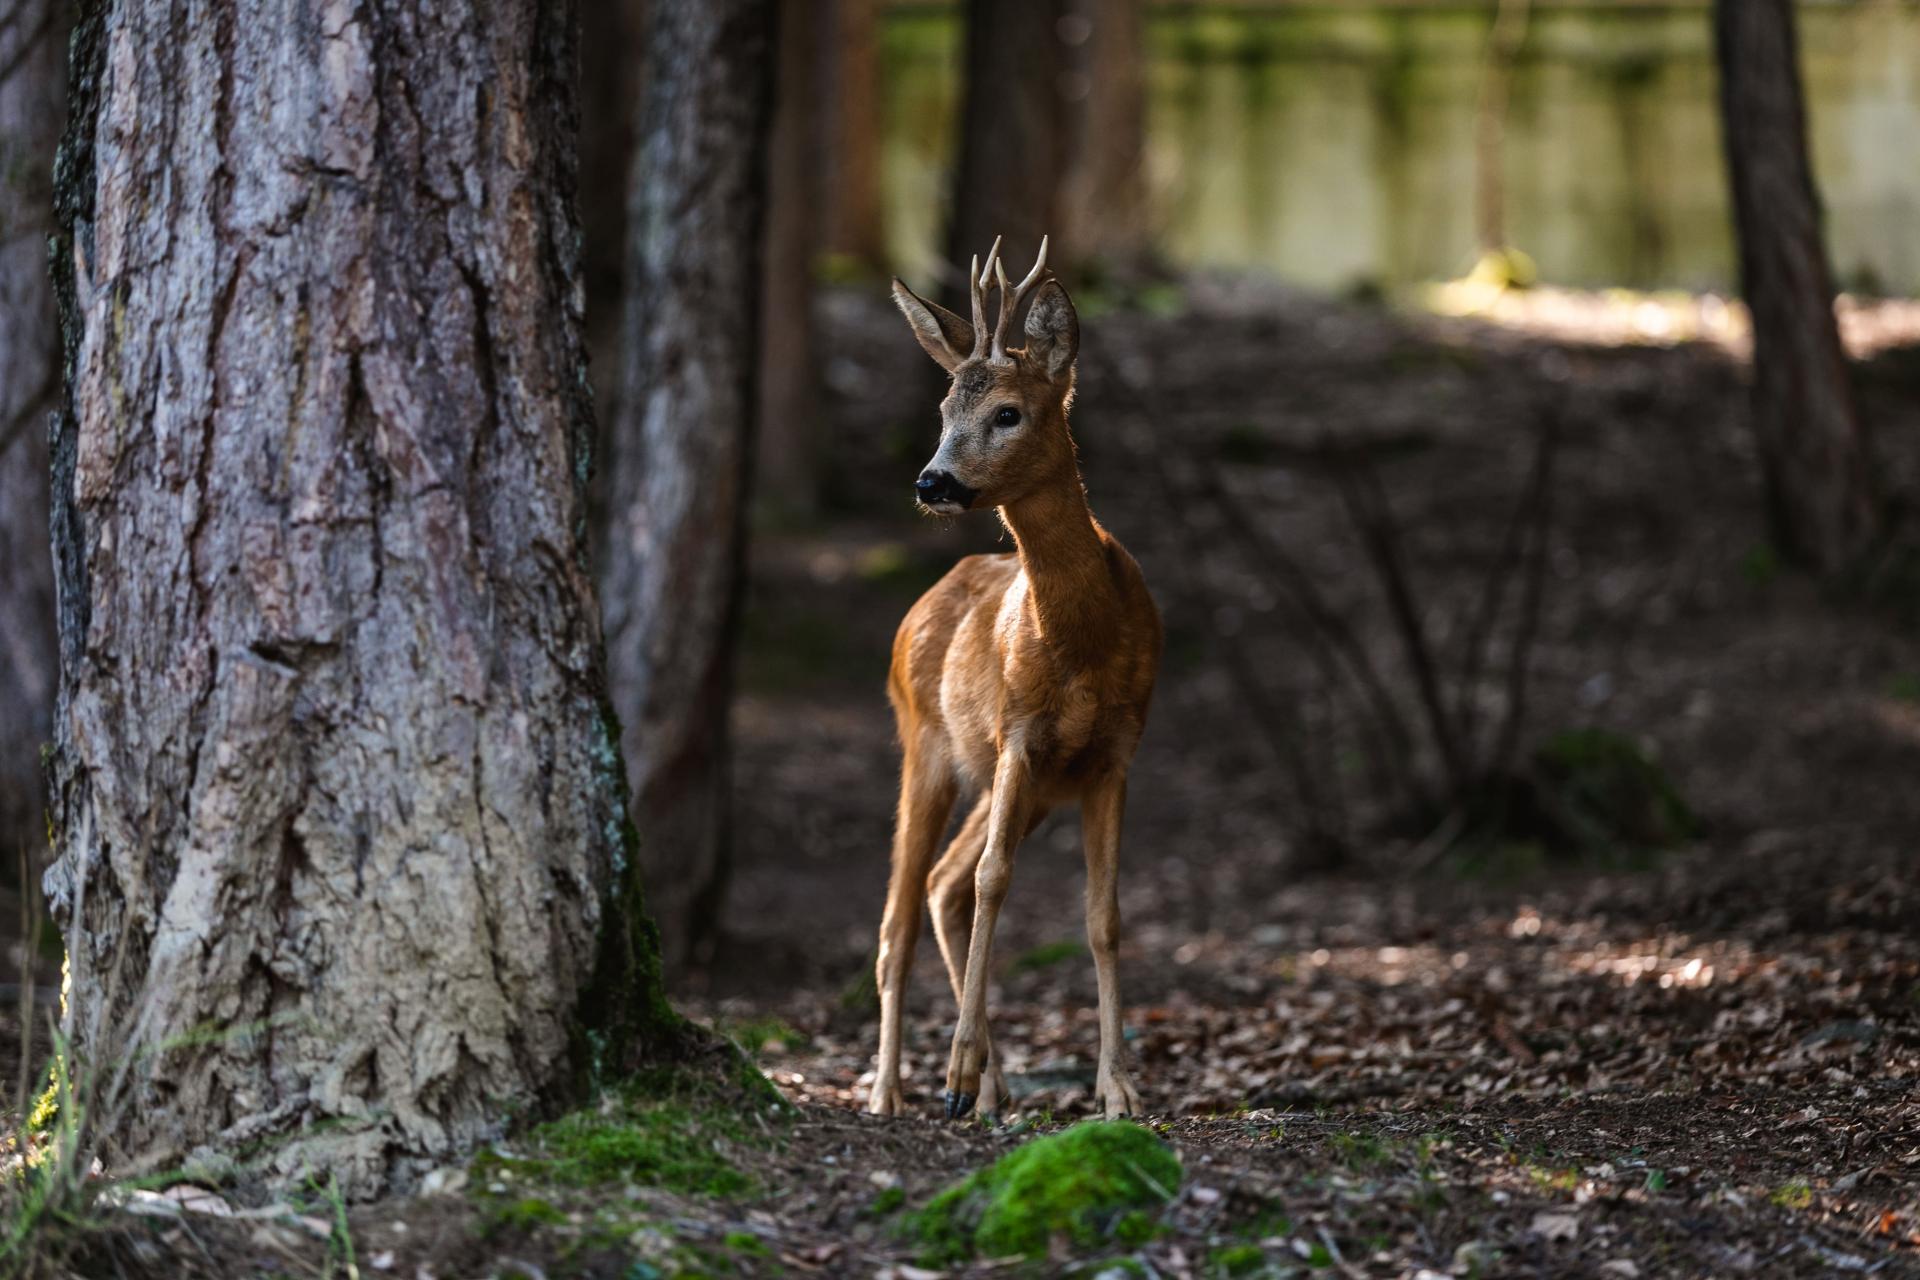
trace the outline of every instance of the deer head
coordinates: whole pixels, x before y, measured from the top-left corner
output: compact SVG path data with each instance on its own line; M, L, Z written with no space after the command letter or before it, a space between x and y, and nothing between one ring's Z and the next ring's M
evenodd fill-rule
M1047 240L1043 237L1033 269L1011 290L999 256L1000 239L996 239L983 269L977 256L970 266L971 321L917 295L895 278L893 296L925 351L953 377L941 407L942 429L938 450L915 482L916 499L927 509L943 515L1014 502L1043 485L1076 475L1074 450L1067 424L1079 335L1076 312L1064 288L1046 273ZM1009 350L1006 345L1009 326L1035 282L1040 282L1024 322L1025 347ZM989 287L999 290L999 311L991 332L986 327L985 306Z

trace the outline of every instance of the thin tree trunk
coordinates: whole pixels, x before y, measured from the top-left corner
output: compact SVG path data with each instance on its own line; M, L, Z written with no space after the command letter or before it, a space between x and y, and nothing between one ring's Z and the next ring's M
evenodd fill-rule
M822 215L822 246L827 250L873 270L883 267L887 259L880 177L881 110L878 0L827 0L823 7L808 6L810 12L819 13L817 49L823 70L821 172L819 207Z
M1475 226L1482 255L1503 253L1510 248L1506 219L1505 140L1514 64L1525 37L1531 0L1498 0L1481 72L1475 124Z
M66 402L52 443L62 685L54 770L58 857L47 883L70 949L66 1033L95 1070L132 1063L127 1105L101 1115L134 1167L176 1164L199 1148L253 1147L269 1181L331 1170L349 1195L389 1192L499 1132L509 1112L553 1099L677 1030L659 992L657 945L640 909L584 547L586 474L593 426L581 352L574 186L576 53L571 6L523 0L400 0L379 6L113 0L88 7L76 37L70 126L57 177L56 287L68 336Z
M812 258L816 239L816 206L823 191L817 161L817 57L808 0L781 0L776 96L769 144L763 292L761 310L755 505L779 520L803 519L812 515L818 506L820 467L817 415L819 376L811 313L813 290Z
M0 38L0 94L0 858L10 870L17 851L27 851L38 865L45 847L45 793L39 750L50 739L57 675L51 550L49 546L47 420L57 397L58 343L44 241L50 226L52 160L61 127L63 7L59 0L10 0Z
M1081 24L1072 33L1084 36L1071 52L1076 71L1071 79L1075 96L1073 153L1066 186L1066 236L1075 261L1095 262L1124 271L1141 268L1152 244L1145 175L1146 87L1146 17L1144 0L1076 0L1073 17Z
M948 250L951 273L947 293L965 314L964 274L972 255L986 255L995 236L1004 236L1003 252L1010 272L1032 260L1042 234L1058 232L1059 188L1066 155L1065 111L1060 89L1065 63L1058 28L1062 0L968 0L967 45L959 159L955 174Z
M1741 285L1753 319L1753 421L1764 472L1771 537L1782 556L1820 572L1834 574L1855 563L1879 529L1868 435L1858 416L1833 309L1835 293L1822 236L1821 213L1808 155L1791 0L1717 0L1714 29L1721 70L1721 105L1740 253Z
M713 941L727 874L729 792L727 719L744 539L743 515L755 398L765 146L772 74L770 0L652 0L646 37L645 88L630 207L625 382L609 475L609 530L604 589L610 662L633 785L634 816L670 955L697 956Z

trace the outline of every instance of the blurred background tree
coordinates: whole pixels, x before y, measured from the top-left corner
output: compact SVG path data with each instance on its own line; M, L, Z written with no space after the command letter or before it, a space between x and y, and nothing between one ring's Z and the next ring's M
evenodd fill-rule
M21 0L8 6L0 20L0 863L0 880L12 881L20 854L37 868L47 848L41 749L50 740L57 672L54 639L54 590L49 538L47 424L59 392L58 335L46 265L45 239L50 227L52 161L63 120L64 68L61 56L68 19L60 0Z
M880 61L882 5L879 0L826 0L792 16L787 30L815 34L820 88L815 98L824 114L824 123L815 141L813 170L821 180L816 192L824 221L819 244L825 252L869 273L882 270L887 258L881 186L881 150L885 120L882 106Z
M771 0L649 0L643 37L641 83L628 212L622 386L606 453L606 543L600 571L609 668L649 891L671 955L687 959L710 948L728 873L730 787L728 722L759 364L766 145L776 71Z
M1822 213L1808 152L1792 0L1716 0L1714 26L1720 69L1726 152L1738 235L1741 289L1752 316L1754 368L1752 410L1766 491L1769 533L1781 556L1829 575L1857 566L1881 524L1867 430L1856 409L1847 360L1834 316L1835 291L1827 257Z
M828 173L824 158L832 153L824 130L838 127L848 94L832 90L844 70L832 62L818 37L835 31L832 22L813 23L815 7L800 0L783 0L778 13L779 36L774 79L774 111L768 147L763 289L761 295L755 501L765 514L777 520L803 519L816 513L823 461L817 434L820 379L812 309L816 261L831 250L833 234L849 237L878 232L877 209L840 208L832 193L839 173ZM854 166L870 168L870 160L854 156ZM871 180L871 172L853 175ZM867 140L854 138L856 149Z
M1147 265L1153 251L1154 216L1149 206L1145 167L1148 51L1146 5L1135 0L1074 0L1055 23L1068 47L1063 82L1068 103L1068 164L1062 179L1060 241L1070 250L1069 264L1132 275Z
M964 312L964 268L974 254L984 257L994 239L1003 237L1002 254L1008 263L1029 263L1059 215L1061 183L1068 154L1067 60L1059 28L1066 13L1062 0L968 0L966 7L966 48L957 160L952 173L946 260L950 269L945 284L948 295Z

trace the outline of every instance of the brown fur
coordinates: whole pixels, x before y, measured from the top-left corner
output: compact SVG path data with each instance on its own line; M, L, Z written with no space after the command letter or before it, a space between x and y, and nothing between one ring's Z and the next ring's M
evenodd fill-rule
M1115 972L1119 925L1116 885L1119 830L1129 763L1141 735L1162 649L1161 621L1135 561L1090 515L1067 424L1079 330L1070 300L1056 281L1041 285L1025 325L1028 346L996 361L974 355L972 323L919 298L896 281L895 297L923 345L955 378L944 403L941 446L932 464L978 492L974 507L995 506L1016 541L1017 553L964 558L910 609L895 639L889 685L904 754L891 876L876 968L882 1007L880 1060L869 1109L891 1115L904 1107L898 1083L901 996L916 941L922 900L930 888L935 930L961 1010L947 1072L948 1114L994 1113L1007 1096L986 1029L985 985L993 931L1018 842L1056 805L1081 804L1088 870L1087 923L1099 986L1101 1039L1096 1096L1107 1115L1136 1112L1140 1103L1124 1068ZM936 865L932 853L961 794L974 795L966 822ZM1020 411L1018 426L1002 427L995 417L1007 405Z

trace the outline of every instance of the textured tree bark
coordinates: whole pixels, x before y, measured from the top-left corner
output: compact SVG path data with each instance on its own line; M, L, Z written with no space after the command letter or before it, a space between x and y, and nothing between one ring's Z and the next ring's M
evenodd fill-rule
M11 869L16 852L25 851L39 864L45 848L45 789L39 751L50 738L57 677L52 562L49 542L47 424L58 387L58 340L45 247L50 222L52 161L62 122L62 42L65 10L58 0L11 0L0 28L0 856Z
M818 97L825 114L821 163L822 246L873 270L883 266L887 258L880 180L880 116L879 0L828 0L818 20L818 47L825 91Z
M52 442L62 684L55 759L57 854L47 885L69 945L68 1035L96 1068L132 1062L129 1103L103 1116L135 1168L249 1146L270 1182L331 1170L350 1195L385 1193L499 1131L509 1111L553 1100L678 1028L659 993L656 947L639 905L583 539L592 418L583 365L574 187L576 54L571 6L518 0L398 0L387 5L106 0L83 11L70 87L71 122L57 172L56 285L66 337L66 401Z
M755 506L778 520L806 519L818 507L820 464L816 406L819 400L819 374L811 312L813 292L812 261L822 186L817 158L818 53L809 0L780 0L775 99L768 149L763 291L760 312L760 373L758 390Z
M1072 49L1074 99L1071 161L1063 199L1066 206L1065 239L1075 262L1097 262L1125 271L1142 267L1153 245L1145 176L1146 85L1145 0L1076 0L1073 13L1086 37Z
M1060 90L1065 61L1058 31L1062 0L969 0L963 113L948 252L953 274L947 292L965 315L964 273L973 254L985 256L995 236L1005 236L1003 250L1010 274L1031 261L1042 235L1056 231L1061 177L1066 158L1066 113Z
M1721 70L1721 105L1739 245L1742 289L1751 312L1754 338L1752 405L1773 541L1784 557L1826 574L1854 565L1879 530L1868 434L1858 416L1833 310L1835 293L1822 236L1821 216L1807 149L1791 0L1717 0L1714 29Z
M712 942L727 875L729 790L727 717L744 540L743 518L755 400L765 144L772 93L771 0L651 0L646 38L645 86L630 206L625 379L609 472L608 544L603 583L609 656L648 879L671 955L699 957Z

